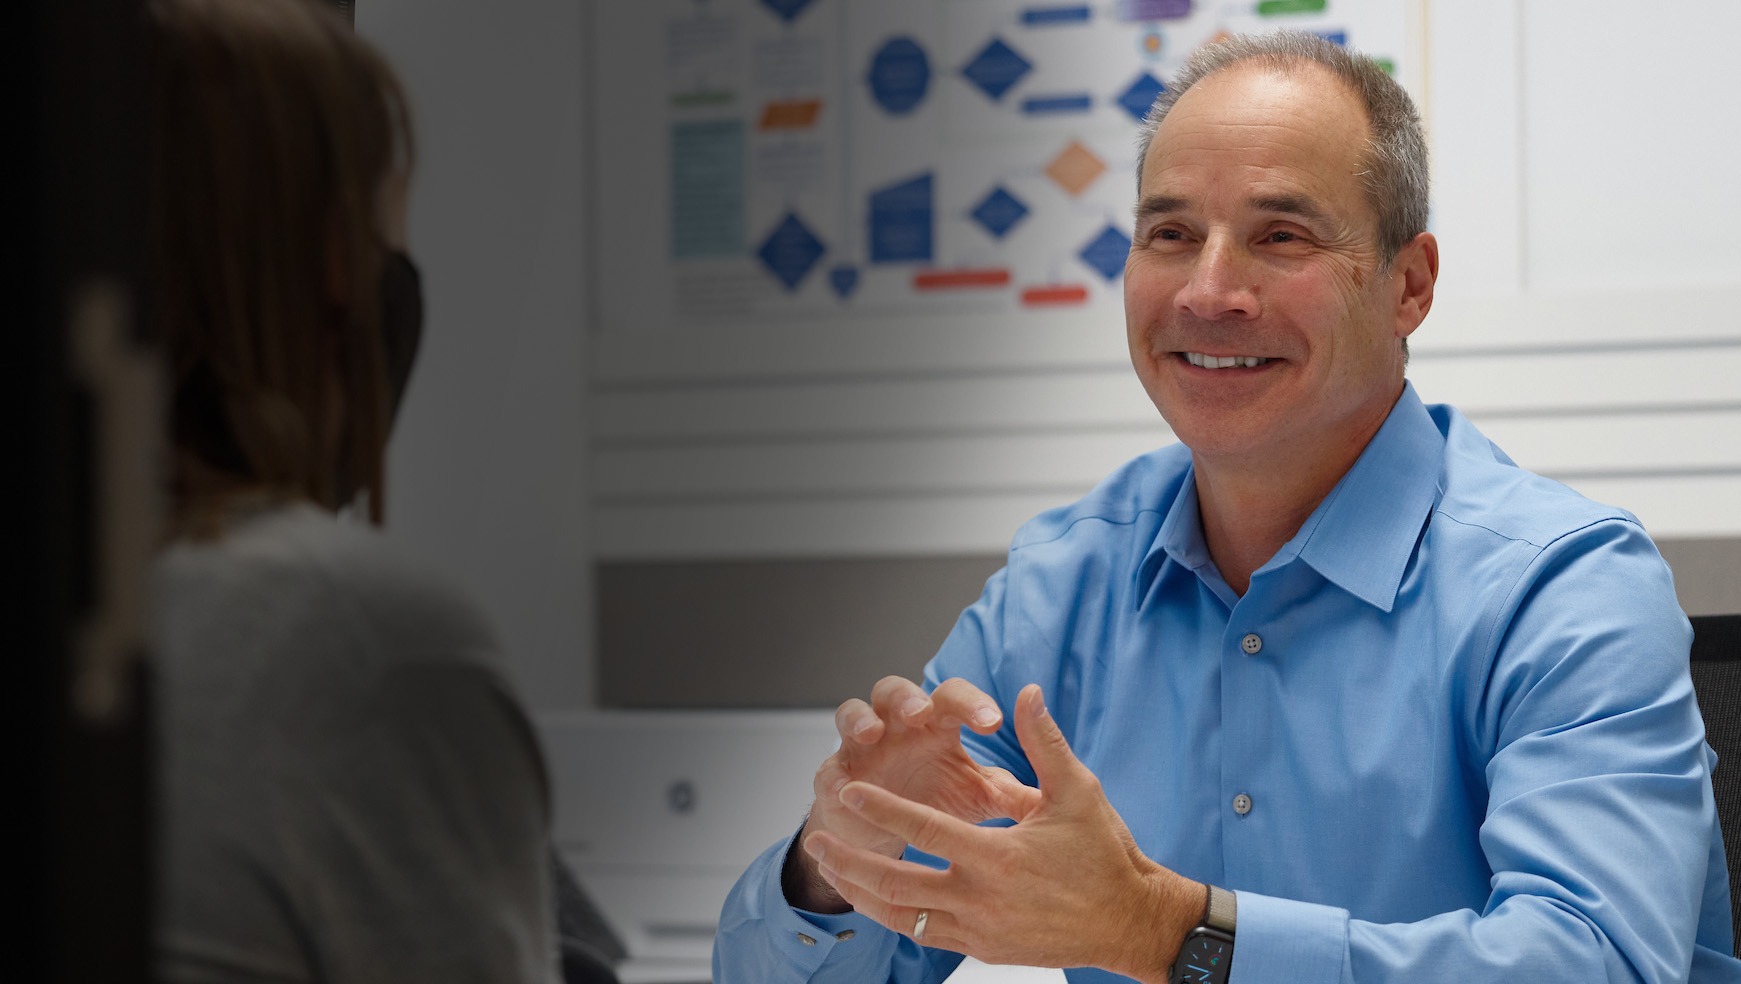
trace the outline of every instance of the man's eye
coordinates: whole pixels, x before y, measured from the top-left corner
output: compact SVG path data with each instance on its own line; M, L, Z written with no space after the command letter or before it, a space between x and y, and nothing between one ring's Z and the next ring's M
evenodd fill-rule
M1275 230L1268 235L1267 240L1271 242L1280 243L1294 242L1299 240L1299 237L1293 232L1286 230Z
M1154 238L1162 240L1173 241L1178 241L1184 239L1183 234L1180 230L1171 228L1158 229L1154 234Z

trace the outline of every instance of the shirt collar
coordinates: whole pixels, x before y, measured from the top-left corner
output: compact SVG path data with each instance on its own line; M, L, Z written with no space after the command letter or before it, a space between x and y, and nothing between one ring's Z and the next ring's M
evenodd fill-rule
M1376 608L1390 612L1428 512L1437 500L1444 438L1411 385L1405 381L1405 389L1382 426L1354 464L1286 545L1257 574L1301 559L1328 580ZM1193 465L1137 572L1139 600L1147 596L1164 563L1169 560L1195 572L1211 561L1202 535Z
M1202 533L1193 462L1188 463L1177 494L1174 498L1151 545L1136 570L1134 577L1137 589L1134 593L1136 607L1140 607L1159 581L1162 568L1170 561L1194 572L1212 563Z

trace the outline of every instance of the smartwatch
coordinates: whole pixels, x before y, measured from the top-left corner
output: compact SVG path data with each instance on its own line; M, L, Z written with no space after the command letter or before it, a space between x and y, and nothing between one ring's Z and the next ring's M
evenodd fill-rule
M1228 981L1234 949L1236 920L1236 896L1232 891L1209 885L1206 912L1202 922L1188 933L1173 967L1170 980L1175 984L1224 984Z

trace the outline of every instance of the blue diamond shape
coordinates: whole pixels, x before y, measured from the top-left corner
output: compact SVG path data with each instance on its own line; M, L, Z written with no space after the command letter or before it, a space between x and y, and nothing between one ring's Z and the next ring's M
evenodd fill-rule
M996 187L970 213L975 220L996 238L1001 238L1028 213L1029 209L1018 199L1001 187Z
M784 20L789 22L796 18L803 10L811 4L814 0L761 0L764 4Z
M1110 281L1123 271L1131 245L1129 237L1109 224L1079 252L1079 257L1089 266Z
M1166 90L1164 85L1147 72L1142 72L1118 98L1118 102L1139 123L1145 120L1157 96Z
M1031 69L1031 64L1000 39L994 37L962 70L962 74L984 91L995 102Z
M758 251L758 255L766 267L791 290L795 289L825 251L824 246L794 214L789 213L768 237Z

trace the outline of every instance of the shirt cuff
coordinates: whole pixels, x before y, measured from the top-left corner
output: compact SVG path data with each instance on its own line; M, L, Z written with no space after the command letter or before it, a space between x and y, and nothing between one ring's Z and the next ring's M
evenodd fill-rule
M892 935L888 930L856 911L833 914L814 913L794 907L787 902L783 894L782 873L788 852L794 849L795 834L776 850L776 862L767 867L761 897L769 901L764 911L776 947L781 954L807 976L813 974L828 958L836 947L851 946L868 949L876 946L880 934Z
M1344 909L1238 891L1236 939L1229 984L1273 984L1284 981L1293 984L1342 984L1347 957L1349 913Z

